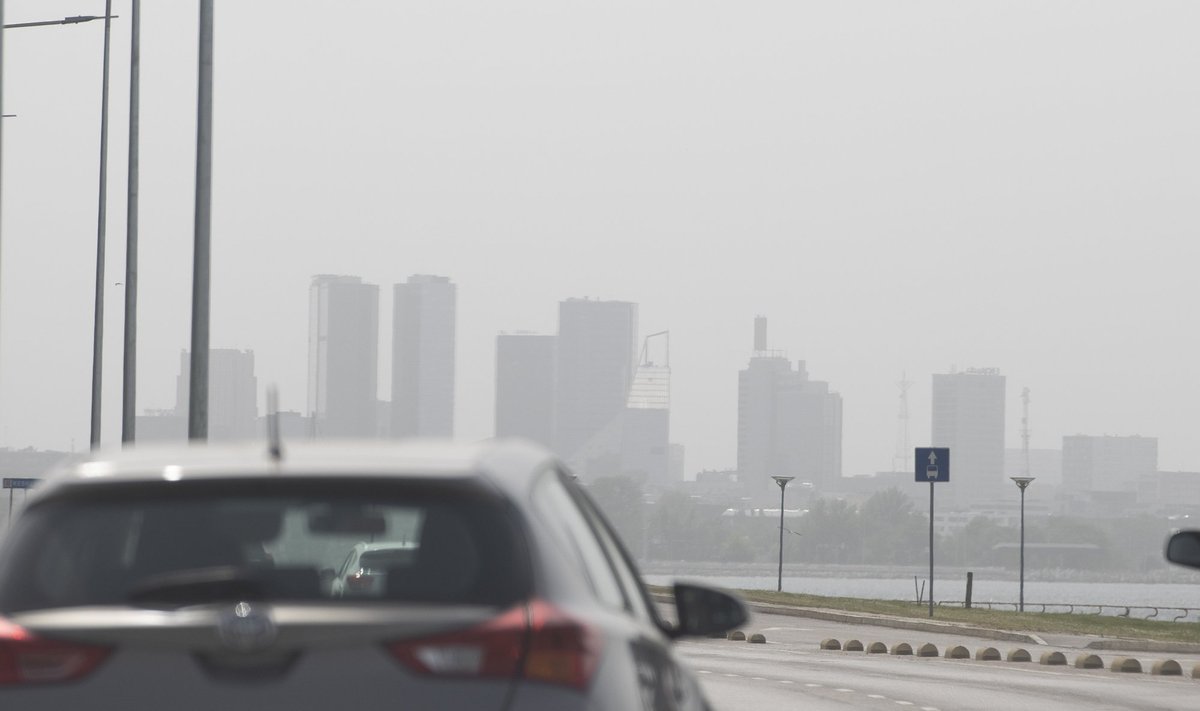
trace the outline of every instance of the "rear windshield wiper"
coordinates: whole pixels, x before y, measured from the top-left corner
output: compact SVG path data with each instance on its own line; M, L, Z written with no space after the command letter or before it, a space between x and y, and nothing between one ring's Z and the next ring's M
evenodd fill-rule
M128 601L135 604L153 604L180 605L227 601L260 600L266 596L266 586L261 578L248 576L244 569L231 566L222 566L187 570L146 577L132 585L126 595Z

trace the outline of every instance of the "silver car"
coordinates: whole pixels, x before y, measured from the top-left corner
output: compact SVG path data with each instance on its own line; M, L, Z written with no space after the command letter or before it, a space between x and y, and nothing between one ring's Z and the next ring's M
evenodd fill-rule
M720 632L744 622L742 603L719 591L676 585L677 626L661 621L626 551L596 507L549 453L525 444L495 442L477 445L352 443L295 445L275 458L265 446L136 449L94 458L57 472L37 491L0 550L0 709L331 709L587 709L619 711L708 708L694 677L676 658L672 638ZM335 590L337 569L350 567L346 551L392 550L356 595Z

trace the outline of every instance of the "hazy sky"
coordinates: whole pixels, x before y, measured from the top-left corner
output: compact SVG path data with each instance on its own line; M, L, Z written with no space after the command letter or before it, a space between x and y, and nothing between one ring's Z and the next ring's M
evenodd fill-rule
M1020 389L1031 388L1034 447L1058 447L1064 433L1158 435L1162 468L1200 470L1200 340L1193 310L1200 301L1200 4L1192 2L623 2L312 2L255 0L216 3L212 346L254 349L260 383L278 382L284 408L305 408L307 285L313 273L354 273L385 287L416 272L449 275L459 286L457 432L470 439L492 434L494 336L503 329L554 332L558 300L577 295L637 301L644 334L670 328L673 378L672 439L687 445L687 469L732 467L736 462L737 374L751 353L753 316L770 317L770 341L843 394L845 474L888 469L896 443L897 380L909 374L913 446L928 440L930 373L975 366L999 367L1009 380L1008 446L1019 446ZM4 76L4 126L2 318L0 322L0 445L56 448L87 447L102 24L7 31ZM197 2L149 2L143 8L140 409L172 406L179 351L189 340L195 125ZM129 6L115 2L105 373L105 442L119 441L122 302ZM103 12L101 0L6 0L8 23ZM381 305L381 394L389 392L390 298Z

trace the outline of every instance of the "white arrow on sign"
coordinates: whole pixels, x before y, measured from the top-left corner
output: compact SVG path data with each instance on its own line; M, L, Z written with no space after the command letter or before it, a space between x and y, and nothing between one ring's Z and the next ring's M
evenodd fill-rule
M929 461L930 465L936 465L937 461L937 454L933 451L929 451Z

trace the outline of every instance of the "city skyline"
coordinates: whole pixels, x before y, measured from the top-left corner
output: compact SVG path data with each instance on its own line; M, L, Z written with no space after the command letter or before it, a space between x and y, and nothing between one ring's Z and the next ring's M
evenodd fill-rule
M1009 443L1008 428L1003 425L1006 408L1005 376L996 368L968 368L962 371L955 367L947 373L932 373L930 394L933 403L931 439L934 445L949 446L959 452L956 469L959 474L958 482L962 482L965 475L974 479L976 475L974 459L976 455L970 452L972 441L987 440L989 463L984 466L989 475L988 481L994 478L990 475L999 472L998 482L993 482L982 489L989 496L1001 491L1014 466L1005 455L1021 451L1005 446ZM493 364L496 409L493 414L491 432L483 436L501 436L505 433L500 432L501 417L500 409L502 372L506 366L510 370L510 389L518 389L538 385L535 381L538 375L545 379L549 372L549 381L542 384L544 392L540 395L553 401L557 390L554 374L559 366L554 363L558 356L558 336L519 332L497 334L494 341ZM744 380L756 364L769 366L777 363L791 375L785 378L786 383L799 383L807 389L818 388L811 394L837 398L836 414L840 422L842 411L841 395L835 391L836 384L810 380L803 360L797 362L797 370L792 370L791 362L783 355L784 349L768 349L767 344L767 318L759 316L754 319L753 334L753 347L750 360L751 369L742 369L740 378ZM628 331L627 345L641 342L641 332L637 330L636 315L639 305L631 302L607 301L574 297L570 297L559 302L561 328L564 308L569 315L572 308L619 307L627 310L628 314L608 323L606 327L609 331L624 329ZM994 403L999 403L998 415L990 416L989 424L982 428L994 431L999 426L1002 431L998 440L994 433L990 435L973 425L966 428L967 438L961 444L957 441L963 436L952 434L956 429L954 412L960 405L950 407L951 414L947 415L943 406L943 414L939 416L937 404L940 390L943 401L961 401L969 403L969 409L979 412L995 407ZM361 277L350 275L314 275L310 292L310 303L319 303L320 288L333 284L355 287L377 292L378 287L364 282ZM398 282L394 285L395 299L399 303L401 290L406 284L425 285L433 284L449 288L449 315L453 321L455 284L447 276L413 275L406 283ZM550 420L549 429L542 430L551 434L539 436L518 431L506 433L510 436L526 436L549 446L554 447L554 409L552 401L541 406L551 413L542 412L541 418ZM1073 434L1061 433L1055 447L1041 447L1041 451L1057 451L1060 458L1063 445L1073 438L1126 439L1148 439L1139 435L1081 435L1077 431ZM860 471L845 471L840 469L841 451L845 445L841 441L840 424L837 430L838 446L832 447L838 464L830 465L839 471L839 477L868 475L883 471L883 467ZM998 398L994 391L985 398L986 402L979 400L978 388L972 387L963 388L955 383L979 384L985 381L996 381L1000 383ZM634 397L634 373L638 371L637 358L632 358L623 388L628 399ZM382 413L382 407L394 411L394 401L377 396L375 414ZM699 471L717 471L723 469L698 464L688 468L684 475L689 478ZM376 385L379 395L385 392L394 392L394 383L388 384L377 375ZM245 353L253 363L253 350L214 349L214 353ZM176 380L176 392L185 393L179 388L186 388L186 379L181 374ZM505 342L509 343L507 365L503 355ZM540 358L532 358L532 364L526 361L535 350L540 354ZM376 423L376 436L388 434ZM392 362L386 366L392 373L396 372L396 363ZM753 475L758 468L747 465L747 474ZM147 408L142 416L163 411ZM590 344L589 339L579 342L580 349ZM813 473L806 478L821 480L820 475ZM1155 444L1155 455L1157 456L1157 437L1151 437ZM441 310L445 311L447 302L443 299ZM315 328L315 317L310 324L310 329ZM735 432L733 437L736 441L741 435ZM1001 445L997 453L995 444L999 441ZM796 459L785 456L780 461ZM307 417L310 413L304 410L301 415ZM671 442L674 447L675 437L671 435ZM735 465L724 469L737 470ZM393 321L393 329L400 323ZM448 376L453 379L453 368ZM177 394L176 409L180 400ZM686 449L687 444L678 443ZM570 456L559 454L569 460ZM379 318L376 305L376 319ZM305 435L311 435L311 428ZM937 435L940 426L942 434ZM624 344L619 350L625 351ZM380 338L376 332L376 342ZM455 340L452 332L450 340ZM528 413L516 413L522 416ZM792 417L793 425L796 418ZM186 360L186 350L183 356ZM796 471L803 476L803 472Z
M995 4L919 6L769 3L734 26L717 3L692 6L683 32L673 8L638 6L634 25L614 6L579 23L548 0L522 3L536 18L489 8L465 18L448 7L373 2L333 9L329 51L311 52L313 34L330 23L276 0L221 6L215 96L211 344L254 349L259 383L279 385L283 409L305 410L307 305L297 298L315 273L353 273L385 286L408 274L446 274L459 285L455 432L465 439L487 437L493 429L495 333L556 330L556 302L572 294L637 302L643 332L672 331L672 438L687 447L688 470L731 468L736 460L736 372L744 365L753 314L771 314L774 339L844 397L844 474L887 470L895 453L897 381L910 374L911 446L930 443L930 375L956 366L1000 367L1009 379L1005 444L1019 445L1019 391L1033 392L1031 447L1058 448L1064 433L1156 436L1163 469L1200 471L1200 384L1191 362L1200 345L1188 308L1200 298L1192 266L1200 261L1197 211L1200 106L1185 88L1200 69L1193 33L1200 7L1089 3L1086 32L1073 5L1039 6L1037 23ZM6 35L5 148L3 291L0 306L0 446L86 447L93 306L99 34L93 26ZM194 196L196 13L185 5L166 3L146 9L143 33L138 410L171 407L180 348L188 346ZM120 303L124 182L126 75L113 73L107 300ZM119 442L122 313L109 307L105 322L103 444ZM67 0L41 0L10 9L34 18L78 13ZM390 339L382 338L378 382L387 385ZM128 46L128 21L113 22L113 46ZM332 111L308 111L314 91L321 91ZM261 53L261 32L270 27L277 52ZM386 72L389 82L365 82L364 66ZM391 300L383 298L379 323L390 323ZM362 13L378 21L341 24Z

